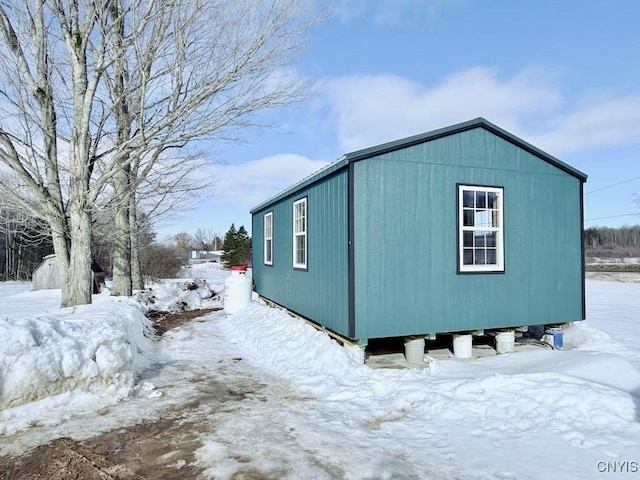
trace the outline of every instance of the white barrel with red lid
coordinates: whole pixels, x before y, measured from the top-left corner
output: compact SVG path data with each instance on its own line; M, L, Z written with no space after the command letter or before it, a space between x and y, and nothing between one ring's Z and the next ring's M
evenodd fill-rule
M247 276L247 266L231 266L231 275L226 278L225 282L223 299L224 309L225 313L234 313L248 306L251 302L252 286L251 281Z

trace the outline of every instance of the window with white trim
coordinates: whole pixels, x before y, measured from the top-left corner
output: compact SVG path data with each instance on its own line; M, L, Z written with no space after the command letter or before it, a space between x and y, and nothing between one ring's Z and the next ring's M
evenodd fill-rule
M263 255L265 265L273 265L273 211L264 215L264 257Z
M296 268L307 269L307 198L305 198L298 200L293 203L293 267Z
M458 214L459 222L458 226L459 240L458 262L460 272L504 272L503 188L482 186L476 186L458 185Z

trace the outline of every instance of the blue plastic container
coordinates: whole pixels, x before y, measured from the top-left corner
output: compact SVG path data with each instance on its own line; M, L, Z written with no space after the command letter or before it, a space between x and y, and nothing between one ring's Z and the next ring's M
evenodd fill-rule
M555 327L550 327L545 330L545 334L548 336L549 342L555 349L563 349L563 329Z

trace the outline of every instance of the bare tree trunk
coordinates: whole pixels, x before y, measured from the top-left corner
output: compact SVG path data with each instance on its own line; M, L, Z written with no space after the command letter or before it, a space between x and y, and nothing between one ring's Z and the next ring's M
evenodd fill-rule
M91 209L86 200L86 184L88 180L87 165L80 159L87 158L86 152L88 142L82 140L87 136L75 136L75 131L72 137L81 138L78 142L71 141L70 202L70 229L69 268L66 273L65 286L63 290L61 307L88 304L92 302L93 275L91 265L92 214Z
M14 279L13 274L13 269L12 240L13 233L9 230L7 230L6 241L5 262L7 279Z
M69 240L66 225L66 219L63 217L55 217L49 219L49 224L51 228L52 238L55 255L64 278L68 275L70 264ZM65 304L69 301L66 282L63 282L62 295L62 303Z
M130 183L131 164L127 161L118 170L113 177L112 184L114 188L115 210L114 218L115 230L115 236L113 256L113 279L112 296L132 296L131 239L129 213L131 189L135 187ZM115 25L113 39L115 52L117 56L113 66L114 70L113 86L117 141L119 145L125 144L129 138L129 131L131 123L131 118L129 114L128 99L124 93L125 78L127 75L123 48L124 32L125 27L124 18L121 14L121 2L114 1L109 6L109 11ZM124 153L122 158L128 160L128 154Z
M131 195L130 199L129 214L129 225L131 237L131 262L132 284L133 289L138 290L144 289L144 281L141 266L140 251L139 230L137 220L137 214L135 196Z
M92 299L92 286L93 282L91 266L91 213L79 197L72 201L70 207L70 219L71 229L70 233L71 243L69 268L66 275L61 304L62 307L86 304L90 304Z
M102 20L104 4L90 2L83 6L75 2L68 3L54 0L55 14L62 27L61 32L68 53L71 70L72 110L72 127L70 131L69 150L70 256L69 270L66 276L67 291L62 300L62 306L90 304L92 299L93 276L91 266L92 211L97 193L91 194L91 180L96 160L92 155L92 138L91 131L94 99L105 64L105 44L101 42L99 48L89 48L92 35ZM88 52L94 52L96 65L88 61Z
M115 228L113 258L113 280L112 295L117 296L132 296L131 239L129 206L128 195L128 171L124 169L116 175L113 182L115 191L114 197L116 202L114 221Z

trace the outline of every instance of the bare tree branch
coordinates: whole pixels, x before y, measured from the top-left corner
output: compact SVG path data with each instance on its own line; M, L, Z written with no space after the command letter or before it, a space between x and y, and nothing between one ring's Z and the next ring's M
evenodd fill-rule
M14 4L0 3L0 139L0 162L14 173L30 195L12 194L13 205L39 215L48 222L56 252L68 273L63 289L63 306L91 302L91 241L94 213L105 206L113 208L117 220L116 239L121 239L124 262L120 264L127 277L126 245L131 244L131 258L135 258L139 206L154 201L147 214L156 215L182 204L206 183L189 173L204 157L195 156L189 145L195 141L237 141L246 127L265 127L256 116L258 112L295 103L306 95L306 85L290 67L300 53L309 26L317 20L302 9L305 0L212 0L205 2L186 0L23 0Z

